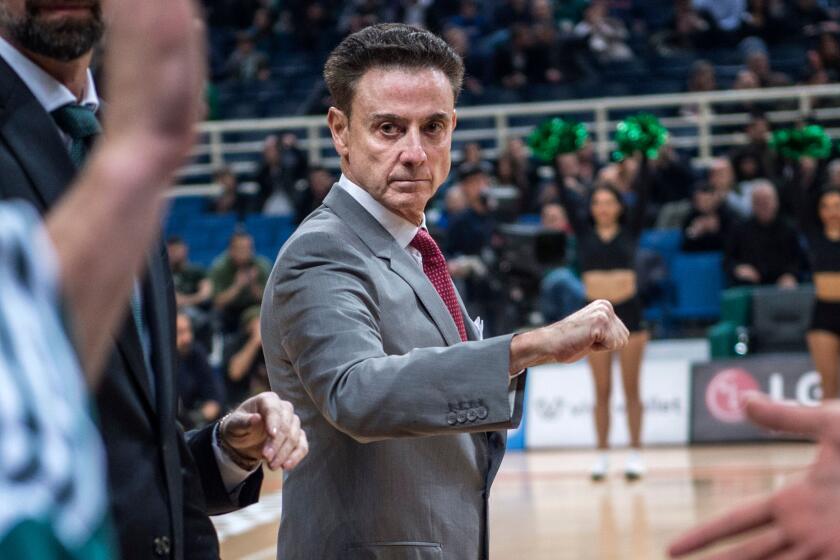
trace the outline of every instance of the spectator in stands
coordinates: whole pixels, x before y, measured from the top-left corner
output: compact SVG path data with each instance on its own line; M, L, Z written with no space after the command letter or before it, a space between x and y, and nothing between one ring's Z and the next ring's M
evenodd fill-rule
M595 151L594 145L591 141L587 141L585 145L579 150L576 153L578 161L580 179L587 185L592 185L596 177L600 167L597 155Z
M503 4L495 11L495 27L498 29L504 29L519 24L530 25L532 18L528 0L505 0Z
M323 167L319 166L314 166L309 169L307 180L302 183L298 183L301 187L297 195L297 199L295 215L295 221L297 225L304 220L310 213L320 206L335 182L335 177L330 171Z
M271 215L287 215L293 213L293 201L295 190L295 178L292 170L283 165L279 138L275 135L270 135L265 139L263 147L263 160L255 176L256 181L259 187L256 206L261 209L264 214Z
M777 285L781 287L795 287L798 283L797 277L801 269L802 257L797 232L786 222L778 217L779 205L777 191L771 182L764 180L755 186L752 192L752 216L748 221L736 226L726 245L724 265L731 285Z
M254 81L257 77L259 70L267 64L268 60L266 54L257 49L253 38L250 32L240 32L237 36L237 42L236 47L225 63L223 73L226 78L245 82Z
M827 188L834 189L840 189L840 157L829 162L826 169L827 179Z
M444 209L447 217L449 220L453 216L459 215L467 210L469 206L467 200L461 187L457 184L450 186L445 192L444 199Z
M832 19L829 13L815 0L794 0L787 16L788 28L790 33L795 36L802 35L815 35L820 31L822 24L831 23Z
M732 163L728 158L718 158L711 163L708 172L708 182L715 190L729 211L739 220L747 220L751 213L751 185L738 185Z
M529 82L529 78L540 74L540 69L536 67L538 60L533 55L533 39L529 27L523 24L515 24L510 29L510 39L497 47L494 56L494 75L502 87L513 91L523 90Z
M487 191L490 186L490 178L479 166L469 168L465 168L460 171L458 184L466 199L468 208L465 212L451 218L449 229L449 236L447 250L448 254L455 256L465 255L476 256L481 255L483 249L489 246L495 222L489 210Z
M468 35L464 29L457 27L449 27L444 30L442 37L449 45L464 60L465 72L463 85L464 91L467 95L480 96L484 91L484 83L486 79L485 61L474 52L473 45Z
M654 35L652 41L659 53L666 56L671 54L675 51L684 51L691 52L699 48L705 47L711 43L710 35L713 28L713 23L709 14L704 12L698 12L690 0L674 0L674 14L666 29Z
M224 399L219 382L209 363L206 350L194 340L192 321L186 313L178 312L176 320L177 376L177 386L180 403L178 414L178 419L185 428L190 429L203 426L218 419L221 415Z
M587 197L593 184L583 176L580 161L576 153L558 154L555 163L560 171L561 179L564 183L565 187L575 195L583 198Z
M791 80L786 74L772 70L766 47L759 41L752 42L747 40L743 42L745 52L744 65L757 77L761 87L779 87L791 84Z
M534 186L536 182L535 171L531 163L525 143L518 137L510 137L503 151L497 156L495 172L497 184L504 186L514 186L519 192L520 210L525 213L529 212L535 208L535 191Z
M429 27L428 23L429 13L434 3L434 0L399 0L395 9L395 14L394 21L398 21L406 24L425 29Z
M213 286L202 268L189 262L188 257L188 246L182 238L177 236L173 236L167 239L167 248L169 264L172 274L177 308L190 307L203 307L211 301Z
M626 61L633 59L635 55L626 42L630 34L622 21L608 17L608 3L603 0L594 0L584 9L584 19L575 26L574 33L578 38L586 41L590 51L598 62L603 64Z
M727 239L736 220L735 216L729 211L720 194L711 184L703 182L696 185L692 200L692 208L682 224L682 250L688 252L700 252L723 251Z
M461 0L460 5L459 12L448 20L447 27L453 27L462 29L467 35L471 44L477 42L485 34L486 23L484 18L479 11L479 6L475 0Z
M562 205L556 202L552 202L543 206L540 216L542 229L548 232L559 232L565 235L566 242L563 263L552 267L547 271L540 284L539 306L545 322L551 322L559 320L582 308L585 304L585 292L583 284L575 272L577 265L575 250L576 246L574 235L565 210Z
M774 178L777 171L777 159L775 151L769 146L769 141L772 130L769 120L763 112L755 112L750 115L750 119L744 130L748 142L731 150L729 157L732 162L740 162L745 155L752 155L758 162L758 168L754 175L760 177ZM756 177L745 177L741 180L748 180Z
M273 29L274 21L274 16L268 7L260 7L255 11L252 24L248 31L257 52L270 53L276 51L276 36Z
M694 176L690 164L675 150L671 144L667 143L662 148L657 158L650 162L651 170L651 176L649 209L645 221L645 225L651 225L655 222L660 209L666 204L677 201L688 200L691 196L691 186L694 181Z
M224 363L226 372L225 385L227 396L227 402L231 404L238 402L239 398L247 398L269 388L265 363L262 347L260 324L260 310L258 305L246 310L242 316L242 323L237 335L226 346Z
M249 308L261 303L265 284L272 266L265 258L254 255L253 238L245 231L236 231L231 238L228 249L214 261L209 274L213 287L214 306L220 316L222 331L226 333L235 332L241 323L244 312Z
M718 90L718 86L715 68L713 64L706 60L697 60L692 64L687 83L687 93L700 93ZM699 114L701 107L697 104L686 104L680 108L680 113L684 116L694 116Z
M336 2L322 1L314 2L301 2L296 9L291 11L294 22L294 35L295 41L304 51L313 52L323 52L332 47L336 37L336 22L332 15L340 9L341 4Z
M235 213L240 220L249 210L249 201L247 196L240 192L238 179L230 167L223 167L214 172L214 183L221 187L221 191L218 196L208 202L207 212L214 214L222 214Z
M769 44L774 44L785 38L785 24L786 8L784 0L749 0L747 11L744 16L742 27L742 34L747 37L757 37Z
M822 83L836 82L840 80L840 44L836 35L828 32L823 32L820 35L817 49L808 52L809 61L815 72L821 72L824 76Z
M698 11L710 14L714 23L715 31L716 46L720 47L733 45L737 42L742 23L746 14L747 6L746 0L693 0L693 5Z
M477 142L467 142L463 148L463 157L461 162L459 165L459 170L463 168L464 170L475 167L480 168L486 175L490 176L493 171L493 165L488 161L483 158L481 151L481 145Z

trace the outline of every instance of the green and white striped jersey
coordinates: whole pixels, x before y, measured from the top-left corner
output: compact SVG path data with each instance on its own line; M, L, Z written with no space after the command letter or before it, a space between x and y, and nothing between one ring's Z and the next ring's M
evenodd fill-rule
M23 203L0 203L0 559L109 559L114 556L107 518L105 457L101 439L91 415L91 407L81 368L62 317L55 256L42 224L33 209Z

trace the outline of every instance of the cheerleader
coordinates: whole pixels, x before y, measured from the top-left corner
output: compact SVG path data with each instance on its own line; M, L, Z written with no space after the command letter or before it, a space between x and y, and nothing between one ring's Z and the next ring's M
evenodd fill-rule
M637 290L637 281L634 264L648 197L648 162L644 157L631 187L637 199L632 211L628 210L620 192L610 183L600 181L592 191L587 205L584 198L568 189L561 175L557 181L562 204L566 209L578 242L578 258L587 300L606 299L612 303L616 313L631 333L627 346L620 351L591 354L589 358L595 389L595 424L599 454L590 474L593 480L603 480L608 472L608 440L610 421L610 404L613 358L616 353L620 362L630 437L631 450L625 466L625 477L635 480L644 474L644 465L640 454L643 407L640 397L640 367L648 336L642 317L642 305Z

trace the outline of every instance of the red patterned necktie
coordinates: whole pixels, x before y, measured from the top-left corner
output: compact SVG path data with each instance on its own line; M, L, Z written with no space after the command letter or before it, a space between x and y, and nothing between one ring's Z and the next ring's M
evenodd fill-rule
M422 264L424 272L445 304L456 325L462 341L467 341L467 336L463 316L460 309L452 280L449 274L445 259L437 244L431 236L425 229L421 228L411 242L410 245L419 251L422 257Z

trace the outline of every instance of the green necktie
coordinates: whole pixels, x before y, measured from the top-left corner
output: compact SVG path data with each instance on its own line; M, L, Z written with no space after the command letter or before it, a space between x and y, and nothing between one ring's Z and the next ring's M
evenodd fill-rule
M74 104L68 104L54 110L51 114L57 125L71 140L69 151L71 159L78 169L82 166L86 157L89 147L94 137L101 133L101 126L92 108Z

